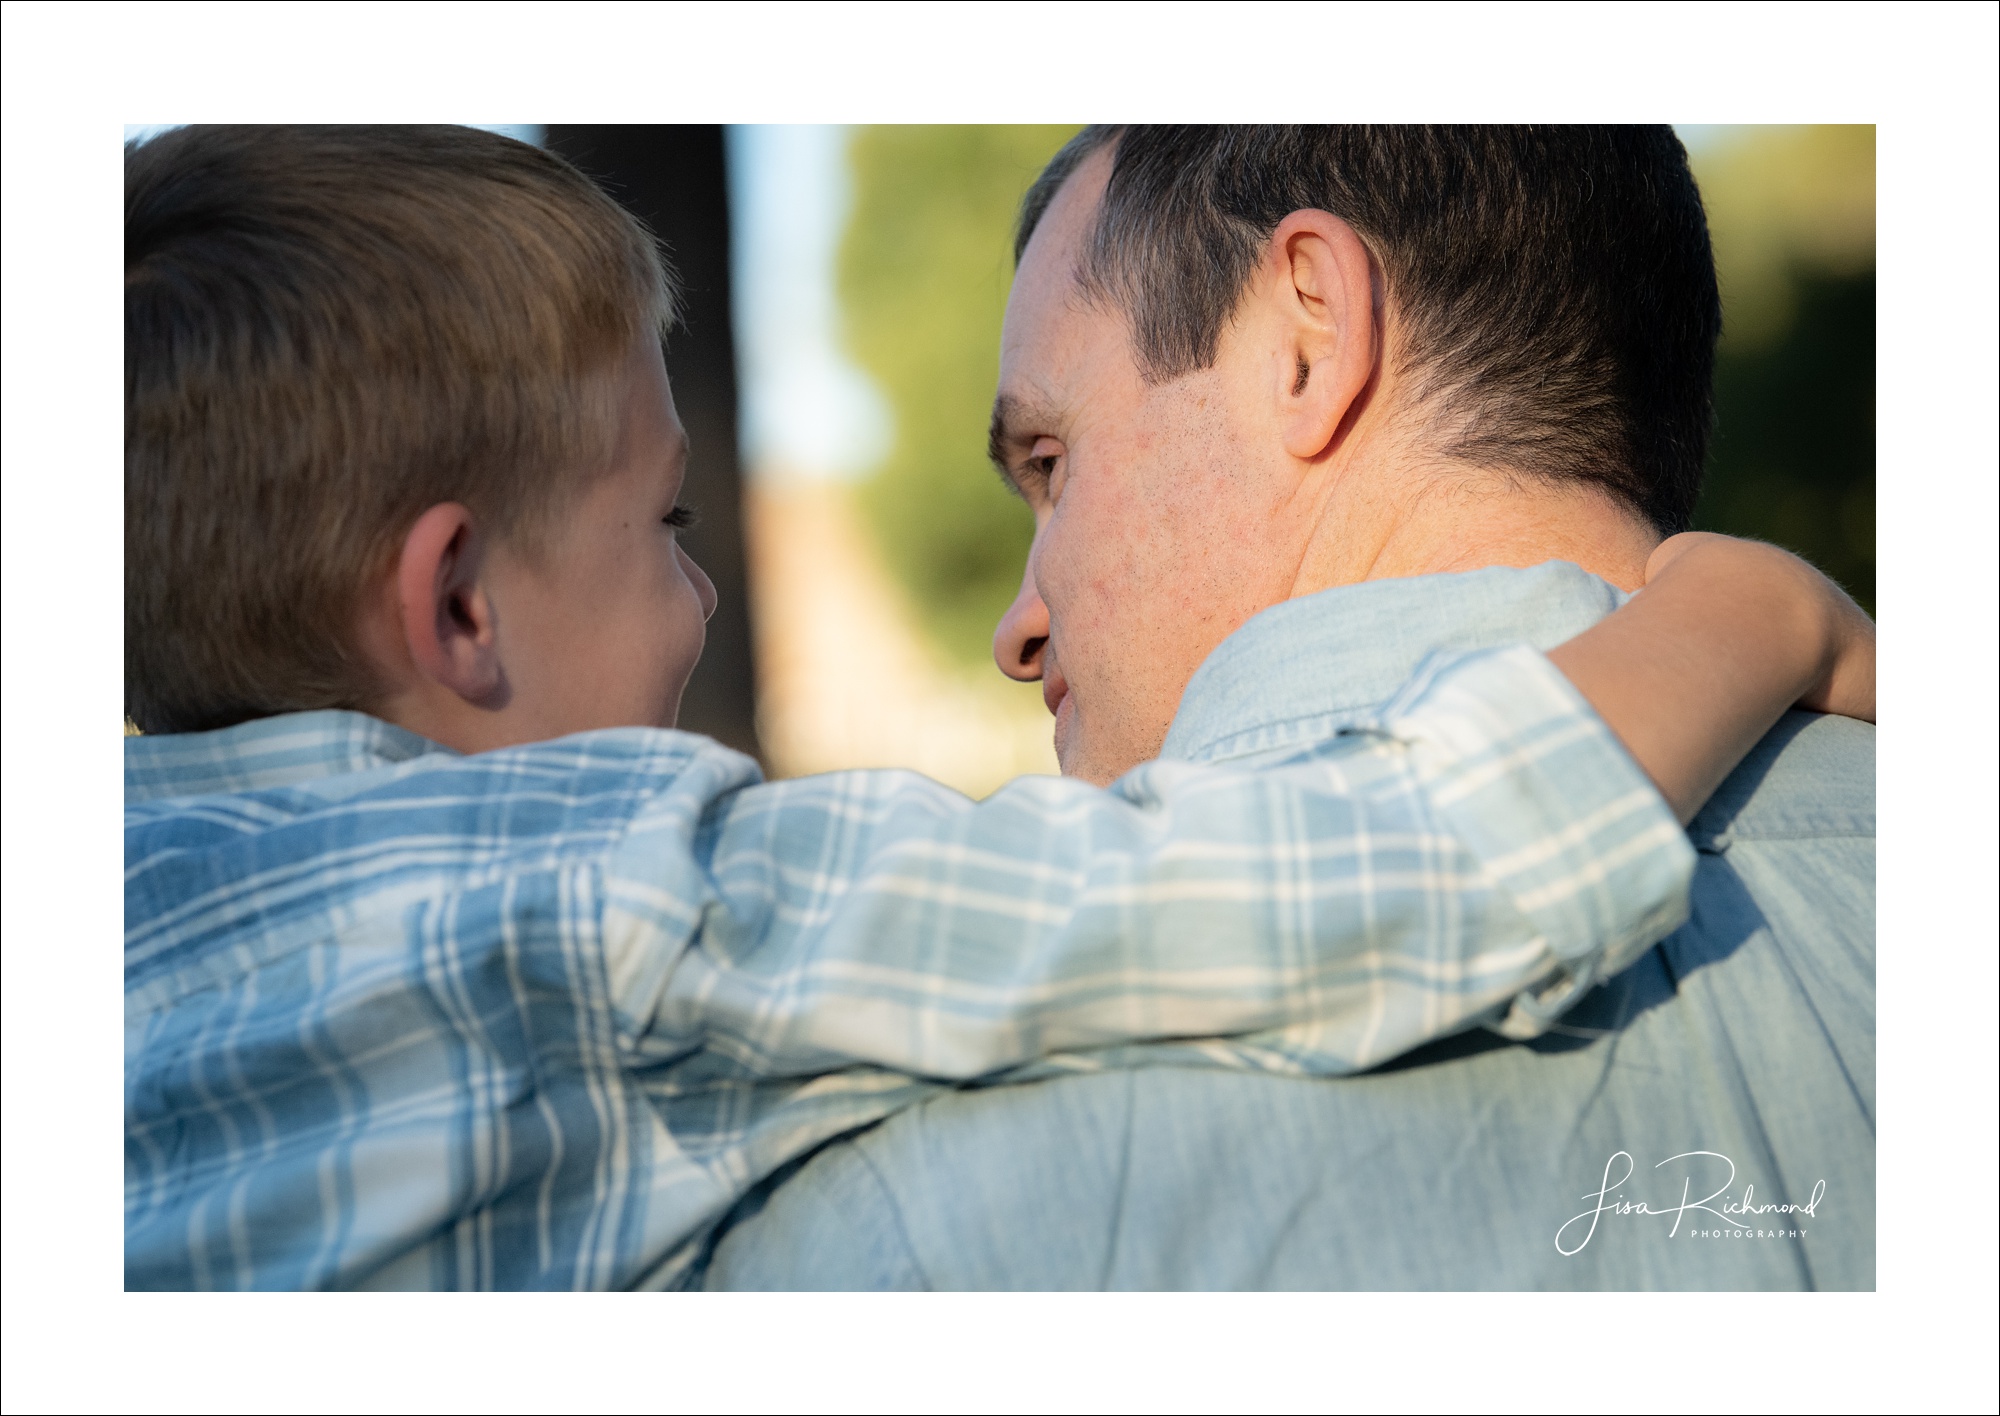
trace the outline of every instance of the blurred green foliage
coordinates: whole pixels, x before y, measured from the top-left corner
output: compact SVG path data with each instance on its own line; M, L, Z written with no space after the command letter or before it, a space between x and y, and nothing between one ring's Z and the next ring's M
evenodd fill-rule
M889 564L939 647L959 663L984 663L994 625L1015 592L1032 533L1032 519L985 464L983 436L996 379L999 330L1012 271L1010 232L1019 197L1074 127L891 126L858 130L849 149L856 198L838 264L849 349L879 384L893 410L897 430L889 459L860 489L861 501ZM1743 128L1717 137L1693 158L1709 214L1725 308L1725 332L1717 367L1717 429L1697 526L1771 540L1802 553L1843 583L1872 613L1874 594L1874 131L1872 127Z
M1875 132L1870 126L1748 127L1721 138L1692 159L1708 210L1724 304L1725 327L1716 369L1717 419L1705 489L1694 520L1703 528L1764 538L1801 553L1845 586L1873 614L1875 594Z
M1077 129L1073 126L897 126L859 129L849 148L855 201L837 265L848 348L877 383L893 410L896 435L886 463L860 487L861 504L892 569L938 646L952 659L969 665L988 663L993 628L1017 590L1034 528L1028 509L1005 489L985 458L985 435L997 378L1000 328L1012 274L1012 229L1018 201L1049 158Z

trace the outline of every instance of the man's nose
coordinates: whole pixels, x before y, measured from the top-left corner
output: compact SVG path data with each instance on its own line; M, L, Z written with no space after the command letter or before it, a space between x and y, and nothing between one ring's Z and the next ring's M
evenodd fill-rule
M1019 592L997 626L993 639L994 659L1003 673L1017 681L1039 681L1043 675L1042 662L1050 628L1048 611L1035 584L1032 555L1025 569Z

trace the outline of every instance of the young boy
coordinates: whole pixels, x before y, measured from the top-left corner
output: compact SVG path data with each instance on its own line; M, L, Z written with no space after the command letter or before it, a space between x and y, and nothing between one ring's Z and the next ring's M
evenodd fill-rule
M1771 549L1681 537L1663 547L1645 595L1546 658L1524 649L1433 658L1379 721L1257 772L1151 763L1110 788L1026 778L977 805L909 773L850 773L765 785L749 760L672 728L715 592L674 539L685 448L660 355L673 289L647 233L583 177L543 151L470 129L179 130L127 151L127 713L143 731L127 748L127 1283L133 1287L664 1287L689 1282L729 1209L817 1146L951 1084L1167 1060L1343 1073L1480 1022L1527 1036L1681 920L1693 855L1677 825L1793 701L1872 715L1872 629L1824 580Z

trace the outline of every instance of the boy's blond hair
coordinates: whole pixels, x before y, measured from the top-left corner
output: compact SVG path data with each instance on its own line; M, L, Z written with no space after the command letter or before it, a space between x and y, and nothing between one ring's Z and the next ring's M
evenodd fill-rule
M202 731L284 711L365 705L377 688L354 643L363 592L387 572L411 523L430 505L459 500L511 543L535 554L565 502L609 464L617 432L616 372L640 339L665 336L676 295L656 242L636 220L560 157L502 136L463 127L189 128L126 147L126 715L146 732Z

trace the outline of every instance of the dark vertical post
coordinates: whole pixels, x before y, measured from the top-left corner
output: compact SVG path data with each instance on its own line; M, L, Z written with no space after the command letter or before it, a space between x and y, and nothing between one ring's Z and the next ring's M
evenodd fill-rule
M730 227L722 127L718 125L551 126L545 129L545 145L598 180L662 240L680 280L683 319L667 343L667 369L692 451L682 500L698 510L701 523L686 535L686 547L715 583L720 602L708 626L707 647L683 698L680 727L709 735L741 751L758 754L754 712L754 672L741 511L735 366L731 320Z

